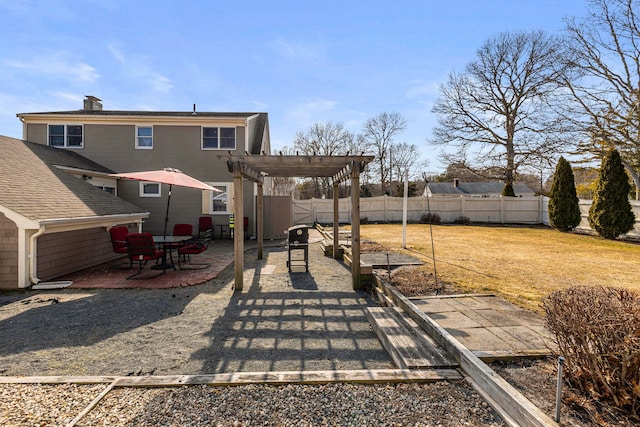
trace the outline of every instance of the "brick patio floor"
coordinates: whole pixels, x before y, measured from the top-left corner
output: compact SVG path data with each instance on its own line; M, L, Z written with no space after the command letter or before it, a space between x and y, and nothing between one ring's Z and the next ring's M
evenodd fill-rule
M150 269L151 263L145 266L141 274L142 279L128 280L127 277L135 273L139 267L134 263L133 269L115 269L110 267L127 261L126 257L55 279L57 281L64 281L68 280L73 282L69 288L84 289L106 288L111 289L133 288L156 289L186 287L201 284L215 278L234 261L233 256L233 240L215 240L209 243L208 249L204 253L190 257L193 263L205 264L210 263L208 267L198 270L179 270L176 261L176 270L168 269L166 273L149 279L143 279L159 273ZM246 245L249 249L256 245L249 241Z

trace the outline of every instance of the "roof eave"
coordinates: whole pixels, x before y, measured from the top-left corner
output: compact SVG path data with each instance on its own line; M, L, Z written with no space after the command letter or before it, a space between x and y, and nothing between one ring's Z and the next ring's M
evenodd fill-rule
M110 111L88 113L82 110L78 111L34 113L20 113L16 115L22 122L28 123L45 124L53 121L76 122L80 122L89 124L96 123L109 123L113 122L138 123L155 122L153 123L185 124L213 122L232 125L246 125L248 118L257 114L255 113L196 113L196 114L180 112Z
M109 215L89 217L65 218L43 219L35 221L41 226L45 228L47 232L57 232L70 231L96 227L109 227L120 224L140 222L149 217L150 212L140 212L142 213Z

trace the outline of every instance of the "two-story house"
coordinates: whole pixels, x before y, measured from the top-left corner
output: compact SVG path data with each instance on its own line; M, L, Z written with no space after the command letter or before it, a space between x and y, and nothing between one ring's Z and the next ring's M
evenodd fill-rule
M197 111L195 104L192 111L180 112L104 110L100 99L87 95L81 110L16 114L23 124L23 140L75 152L118 173L161 169L167 167L175 168L222 191L218 193L174 186L171 197L171 213L169 217L169 230L176 223L191 223L197 231L198 217L210 214L215 224L228 224L232 211L233 179L224 161L217 157L221 154L269 154L270 148L268 117L267 113L221 113ZM120 180L114 190L118 196L151 213L143 225L143 230L156 234L162 232L167 201L166 187L154 183ZM255 234L255 185L248 181L243 183L244 212L248 220L248 235Z

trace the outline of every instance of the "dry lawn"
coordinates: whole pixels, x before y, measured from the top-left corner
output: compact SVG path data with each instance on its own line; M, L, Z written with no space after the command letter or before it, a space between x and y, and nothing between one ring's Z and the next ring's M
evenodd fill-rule
M609 241L593 236L564 233L542 227L517 227L442 225L433 227L433 235L438 279L453 284L466 292L498 294L526 308L541 311L541 299L552 291L575 285L601 285L625 287L640 292L640 245L621 241ZM409 223L407 231L407 250L402 249L402 226L398 224L361 225L361 238L377 242L395 251L407 253L422 259L432 271L433 265L429 225Z

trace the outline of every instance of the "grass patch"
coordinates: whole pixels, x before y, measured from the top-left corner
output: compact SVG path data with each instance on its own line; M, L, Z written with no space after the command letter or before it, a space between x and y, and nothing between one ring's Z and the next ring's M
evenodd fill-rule
M362 241L361 244L360 249L361 247L361 252L384 252L389 251L389 248L377 242L366 241Z
M527 308L542 312L541 299L553 291L576 285L593 286L598 285L624 287L640 292L640 245L619 241L612 241L592 236L566 233L542 227L465 226L433 226L433 233L438 281L447 282L467 292L480 293L494 293ZM409 224L407 231L407 250L402 249L402 226L398 224L361 225L361 238L377 242L395 251L408 253L423 260L429 269L433 270L429 224Z
M392 271L390 280L390 284L394 285L402 294L409 297L418 296L431 296L436 295L457 293L455 288L450 284L438 279L437 284L431 269L424 266L403 266Z

